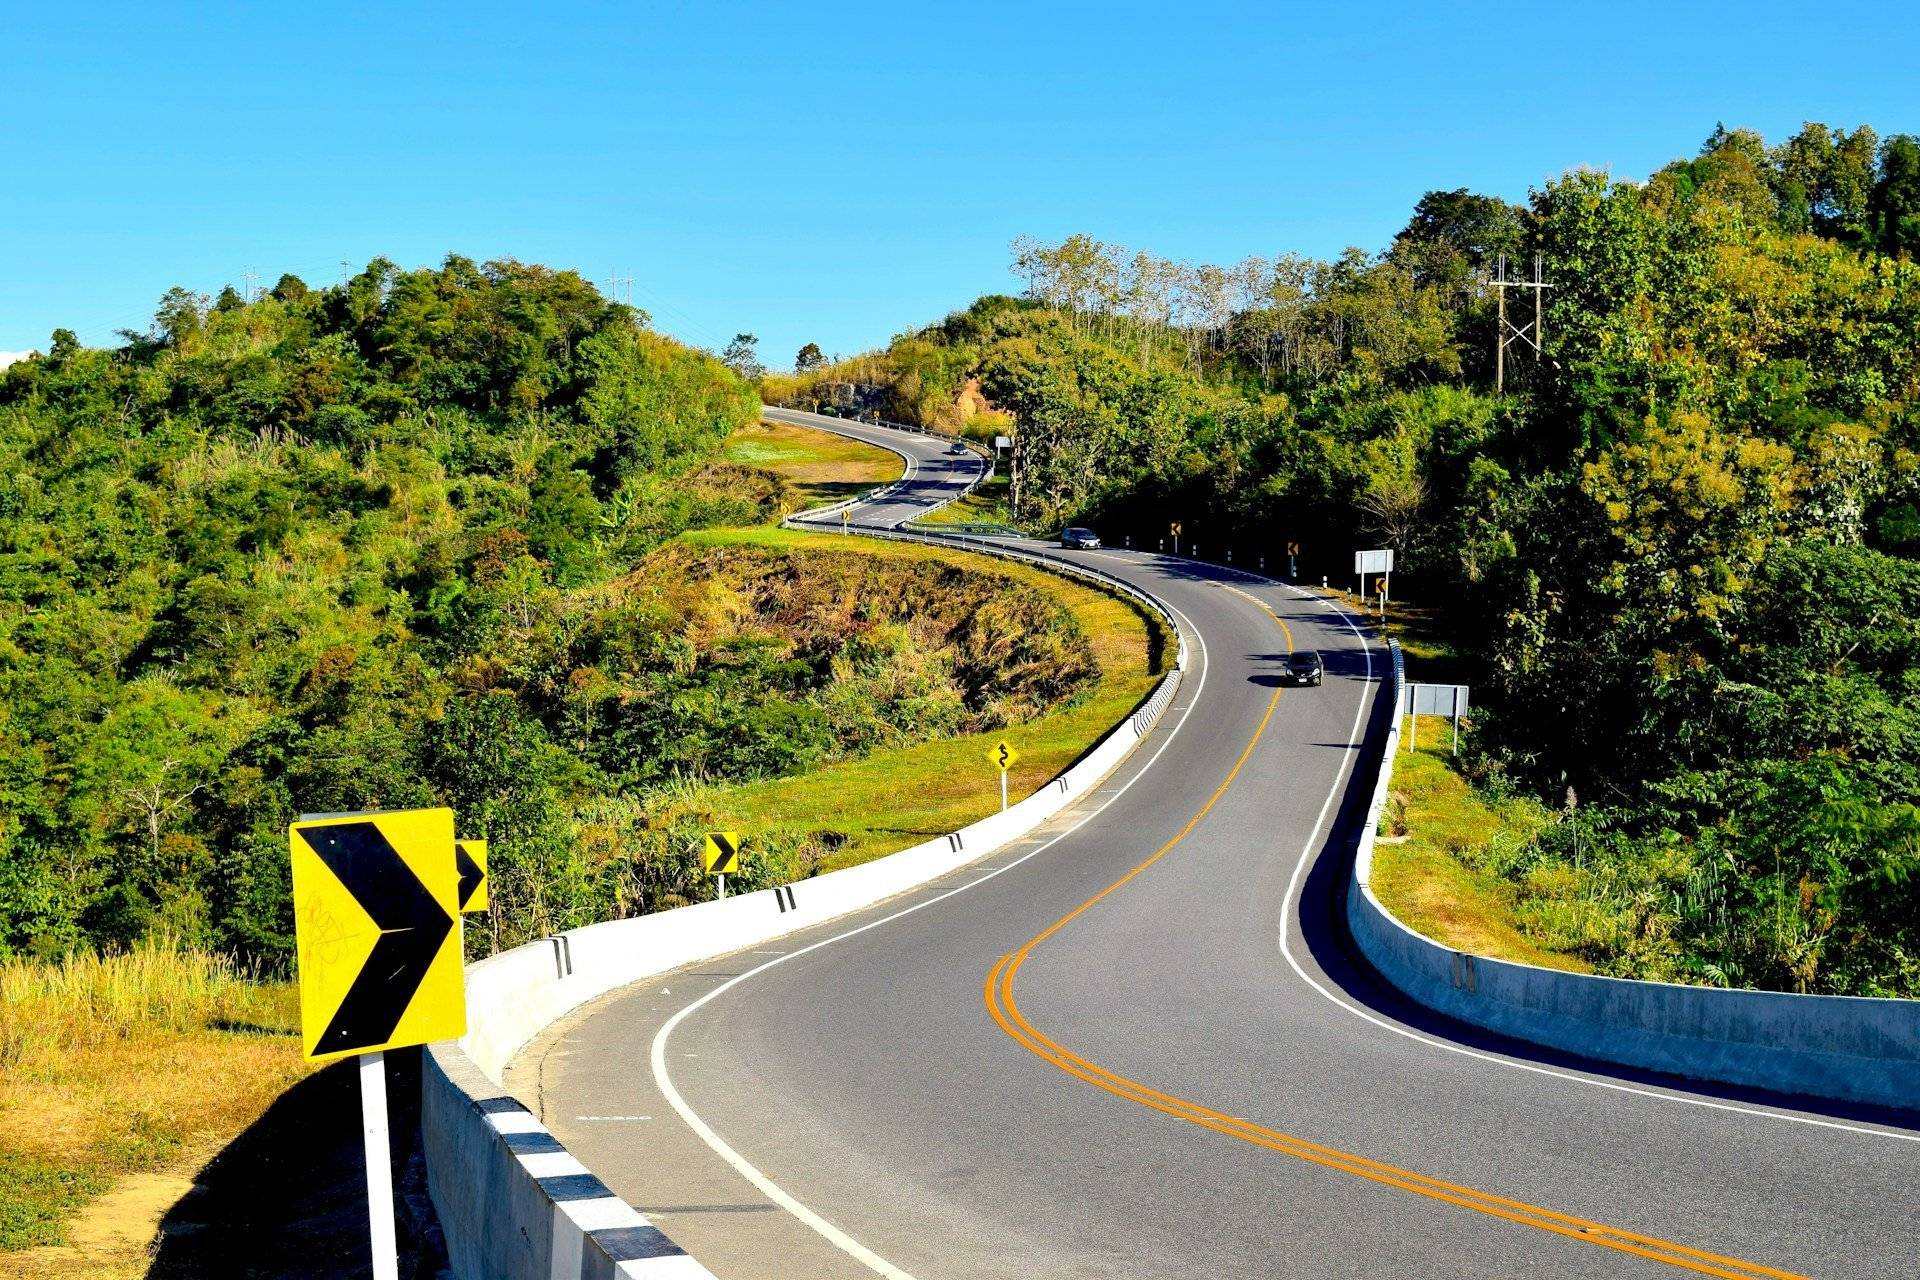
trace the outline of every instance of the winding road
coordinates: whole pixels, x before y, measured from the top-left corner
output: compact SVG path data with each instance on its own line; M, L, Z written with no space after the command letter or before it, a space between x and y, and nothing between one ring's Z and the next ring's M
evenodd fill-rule
M1920 1276L1920 1114L1854 1111L1631 1074L1486 1036L1408 1006L1349 954L1338 917L1364 779L1384 731L1384 651L1362 622L1315 596L1216 567L1140 552L1057 553L1133 582L1178 612L1190 661L1176 701L1116 773L1042 830L931 885L817 929L615 993L566 1020L519 1058L510 1081L586 1165L725 1280L807 1277L1301 1277ZM770 410L906 454L910 473L886 499L849 510L849 522L888 527L952 496L983 464L936 439ZM1282 690L1275 676L1288 650L1310 647L1326 656L1324 687Z

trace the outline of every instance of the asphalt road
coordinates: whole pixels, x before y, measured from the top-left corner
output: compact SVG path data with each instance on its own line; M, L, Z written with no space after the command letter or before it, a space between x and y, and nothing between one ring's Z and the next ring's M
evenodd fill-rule
M1920 1115L1852 1112L1624 1073L1497 1040L1408 1008L1350 956L1336 921L1368 747L1382 732L1380 644L1329 604L1223 570L1159 556L1100 551L1076 556L1148 588L1182 613L1193 661L1176 703L1111 779L1041 833L922 890L769 948L694 967L591 1005L521 1057L511 1080L578 1156L725 1280L821 1276L1274 1277L1920 1276ZM909 451L929 485L955 482L942 442L823 422ZM1323 688L1281 690L1274 675L1288 647L1320 649L1329 669ZM894 521L900 502L852 518Z

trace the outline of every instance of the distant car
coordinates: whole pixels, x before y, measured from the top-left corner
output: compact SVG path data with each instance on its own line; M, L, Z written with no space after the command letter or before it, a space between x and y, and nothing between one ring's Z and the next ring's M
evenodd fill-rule
M946 452L949 454L963 454L967 452L966 446L960 440L954 440L949 446Z
M1082 527L1069 527L1060 535L1060 544L1063 548L1092 550L1101 547L1100 539L1089 529Z
M1317 686L1322 684L1324 676L1324 663L1318 651L1304 651L1290 654L1287 658L1283 670L1284 679L1289 683L1308 686Z

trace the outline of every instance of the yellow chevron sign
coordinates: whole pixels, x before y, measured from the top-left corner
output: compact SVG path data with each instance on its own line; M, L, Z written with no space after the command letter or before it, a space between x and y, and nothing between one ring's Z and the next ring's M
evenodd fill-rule
M487 856L487 842L483 840L456 840L456 853L457 889L460 912L465 913L485 912L489 909L490 901Z
M452 810L440 809L342 814L303 818L289 827L304 1049L311 1060L457 1038L466 1030L459 895Z
M704 867L707 873L716 875L735 873L739 868L740 838L738 832L715 832L707 834L703 854Z

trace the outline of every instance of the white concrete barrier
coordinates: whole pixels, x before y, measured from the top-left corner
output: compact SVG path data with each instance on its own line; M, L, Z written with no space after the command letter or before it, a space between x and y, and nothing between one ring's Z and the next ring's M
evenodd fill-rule
M1707 1081L1840 1101L1920 1109L1920 1001L1733 990L1576 974L1454 951L1408 928L1383 907L1370 887L1374 842L1399 743L1403 662L1397 646L1392 646L1390 699L1394 709L1363 830L1359 834L1347 904L1346 919L1359 950L1386 980L1417 1003L1488 1030L1602 1061Z

